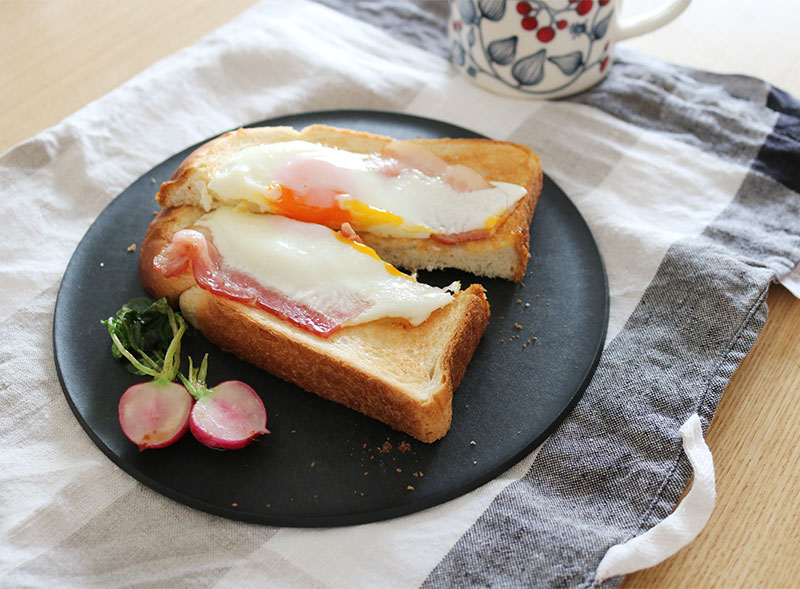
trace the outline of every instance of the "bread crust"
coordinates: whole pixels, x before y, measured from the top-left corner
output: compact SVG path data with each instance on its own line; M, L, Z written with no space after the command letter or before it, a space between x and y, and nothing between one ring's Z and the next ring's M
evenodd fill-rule
M529 228L542 186L542 168L537 154L526 146L510 142L481 139L414 139L414 143L420 143L449 163L465 165L479 172L489 181L509 182L526 188L527 193L499 223L489 238L451 244L431 239L385 237L365 232L359 232L362 239L389 263L412 270L422 269L457 268L482 276L505 278L516 282L523 278L529 257ZM163 184L156 198L163 207L202 203L202 191L219 165L232 153L254 145L299 139L359 153L377 153L393 139L385 136L322 125L311 125L298 132L290 127L268 127L241 129L227 133L203 145L186 158L169 181Z
M380 320L367 325L346 327L324 340L268 314L211 294L197 287L188 290L180 298L182 310L209 340L246 361L323 398L341 404L379 420L424 442L434 442L447 434L452 418L452 396L486 327L489 312L482 286L473 285L450 305L437 311L422 326L412 327L390 319ZM440 353L433 364L423 369L432 371L432 376L423 386L425 395L408 393L414 378L401 379L358 357L359 348L375 347L390 337L397 347L396 361L403 362L399 352L432 337L440 339L442 333L432 334L436 330L448 332L447 342L436 347ZM408 367L414 372L420 367Z
M190 226L205 212L200 204L208 203L207 185L215 171L230 154L253 145L299 139L360 153L378 153L392 139L384 136L314 124L300 131L287 127L240 129L223 135L199 147L182 162L169 181L163 184L155 198L164 208L153 220L140 247L140 273L143 286L154 297L166 296L209 340L271 373L320 396L369 415L426 443L442 438L450 427L453 395L488 324L489 308L483 287L476 284L457 294L454 301L415 327L400 319L382 319L365 324L346 327L323 339L269 313L212 294L197 286L190 268L178 277L166 278L154 269L153 260L178 230ZM508 182L526 187L527 193L498 224L490 238L450 244L432 239L389 238L360 231L361 238L391 264L411 269L459 268L483 276L496 276L518 281L524 276L529 254L529 227L542 185L542 169L537 155L524 145L482 139L415 139L448 163L465 165L478 171L489 181Z

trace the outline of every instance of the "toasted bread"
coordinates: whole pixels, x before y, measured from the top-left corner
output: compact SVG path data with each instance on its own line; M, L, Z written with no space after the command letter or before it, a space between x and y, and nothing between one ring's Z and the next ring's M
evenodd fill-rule
M358 410L424 442L434 442L449 430L452 414L452 397L488 324L489 308L483 287L474 284L456 294L453 302L433 312L421 325L413 326L403 319L385 318L340 329L328 337L319 337L270 313L220 297L198 287L190 270L168 279L154 269L153 260L178 230L193 225L207 210L220 205L208 191L208 183L230 154L250 146L299 139L359 153L378 153L390 141L388 137L313 124L299 132L289 127L242 129L223 135L195 150L160 189L156 198L164 208L151 223L140 250L140 275L145 289L156 297L166 296L212 341L245 360L322 397ZM528 193L503 217L489 238L450 244L428 238L401 238L380 236L359 230L359 237L391 264L409 269L457 268L482 276L521 280L529 257L529 226L543 180L539 158L528 148L517 144L479 139L416 140L449 164L463 164L480 172L487 181L507 182L525 187Z
M452 393L458 385L488 323L489 307L482 286L474 285L456 294L454 302L436 311L420 325L412 326L405 320L387 318L343 328L327 338L322 338L264 311L216 296L198 287L191 271L168 279L153 268L153 259L177 231L194 223L205 212L194 205L163 209L152 222L142 243L140 255L140 276L145 289L156 297L166 296L174 304L178 304L186 318L210 340L245 360L322 397L347 406L379 420L424 442L433 442L446 434L452 420Z
M359 230L360 238L390 264L412 270L429 270L445 268L455 268L486 277L496 277L519 281L524 276L529 256L529 228L542 184L541 164L536 154L527 147L513 143L483 139L415 139L447 163L464 165L477 171L488 181L506 182L523 186L528 192L503 219L488 238L450 244L432 239L386 237ZM174 207L186 204L197 206L209 197L214 207L213 194L208 195L207 186L215 172L230 154L250 146L293 140L304 140L359 153L377 153L393 139L383 136L320 125L313 125L298 131L290 127L247 128L227 133L205 144L192 153L180 166L169 181L163 184L156 198L163 207Z

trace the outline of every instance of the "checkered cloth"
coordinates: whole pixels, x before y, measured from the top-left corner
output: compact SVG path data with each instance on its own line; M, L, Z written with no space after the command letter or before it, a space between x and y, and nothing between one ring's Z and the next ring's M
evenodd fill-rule
M765 323L767 288L778 279L793 287L800 254L800 103L760 80L685 69L620 49L609 78L590 92L559 102L527 102L487 94L453 72L446 59L445 2L329 1L264 2L203 40L160 62L96 102L0 156L5 223L0 243L0 324L0 438L3 448L0 471L0 586L349 586L591 586L607 549L647 531L672 512L691 474L678 429L695 413L706 427L732 374ZM592 382L571 415L539 449L497 479L460 498L417 514L365 525L325 529L272 528L223 519L178 504L145 487L112 464L89 439L69 410L55 373L51 335L53 307L61 276L80 238L106 205L139 175L186 146L235 126L284 114L332 108L386 109L444 120L488 135L531 145L539 152L547 173L571 197L591 227L606 262L611 294L610 322L605 351Z

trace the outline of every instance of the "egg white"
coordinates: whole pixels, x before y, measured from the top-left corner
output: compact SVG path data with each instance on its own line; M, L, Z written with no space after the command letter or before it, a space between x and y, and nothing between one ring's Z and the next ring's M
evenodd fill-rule
M227 266L250 275L266 287L276 291L293 301L322 312L330 312L339 309L349 301L363 301L367 303L365 311L345 324L358 324L385 317L405 318L413 325L421 324L433 311L450 303L454 297L446 290L423 284L394 270L376 256L368 255L330 229L321 225L302 222L278 215L253 213L222 206L202 217L195 223L210 230L215 245ZM449 290L458 289L455 282Z
M346 188L339 197L344 208L350 208L346 201L354 200L367 205L375 211L386 211L389 215L373 214L354 219L353 228L387 236L424 238L433 234L455 234L488 228L527 193L524 187L509 183L491 182L493 188L466 192L456 191L440 178L428 176L417 170L406 169L392 178L376 170L374 154L361 154L304 141L287 141L246 148L229 156L215 173L207 187L212 197L221 202L249 201L256 209L273 212L269 202L280 195L279 181L300 160L313 160L321 172L309 176L306 182L321 186L333 186ZM399 222L386 222L390 218L399 218Z

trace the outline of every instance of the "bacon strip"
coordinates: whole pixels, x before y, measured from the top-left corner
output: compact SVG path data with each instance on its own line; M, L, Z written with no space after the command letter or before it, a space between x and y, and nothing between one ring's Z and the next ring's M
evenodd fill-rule
M195 280L200 287L219 296L267 311L321 337L327 337L341 328L343 323L354 318L364 311L367 303L356 300L341 301L341 308L322 310L316 310L291 300L282 294L259 283L254 277L226 266L208 231L202 228L192 228L178 231L164 248L153 260L154 268L168 278L179 275L191 268Z
M380 169L385 175L392 177L399 174L402 169L413 169L421 171L425 175L439 178L456 191L465 192L487 189L494 187L478 172L461 164L450 164L422 145L410 141L394 140L382 147L381 155L387 160Z

